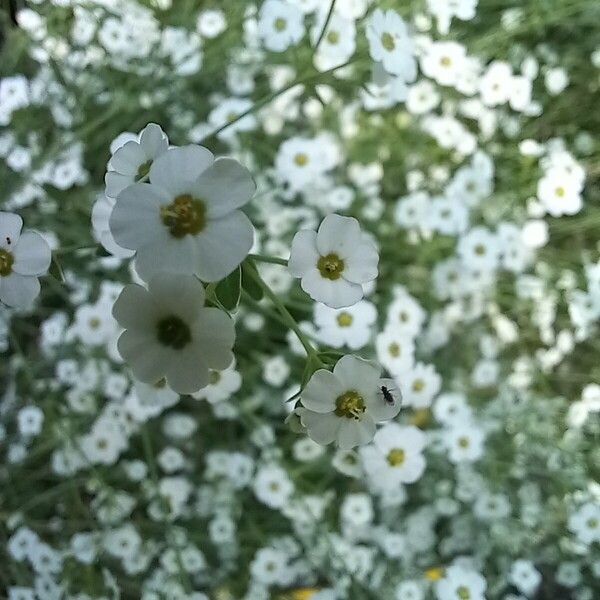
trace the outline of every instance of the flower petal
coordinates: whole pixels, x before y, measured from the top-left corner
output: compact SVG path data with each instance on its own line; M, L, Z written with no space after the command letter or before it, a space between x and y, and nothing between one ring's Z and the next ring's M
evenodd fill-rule
M338 432L337 439L339 447L344 450L348 450L356 446L368 444L372 440L376 430L376 425L367 415L360 419L341 419L341 424Z
M319 227L317 235L316 244L318 251L322 257L331 253L335 253L341 258L345 258L353 252L354 248L361 238L361 232L359 222L354 218L341 216L334 213L324 218Z
M214 158L213 154L206 148L195 145L188 145L176 148L171 148L157 158L153 163L150 169L149 176L150 182L166 190L173 196L189 192L194 183L205 170L212 165Z
M356 245L356 247L345 260L345 267L342 273L342 277L348 281L359 284L370 282L378 276L378 267L379 255L376 246L369 242L365 242Z
M180 316L191 325L197 317L205 302L205 295L204 288L198 279L192 275L184 275L165 271L153 276L149 283L149 291L154 301L162 311L170 311Z
M195 343L202 347L206 362L211 369L218 370L226 369L233 362L233 355L231 351L235 340L235 330L233 320L224 312L216 308L201 308L192 329L192 336Z
M0 212L0 248L6 249L8 250L14 248L18 240L23 224L22 218L17 214L6 212Z
M160 204L164 197L160 190L149 184L143 183L129 186L119 194L109 220L109 227L117 244L128 249L135 250L154 241L159 232L166 229L160 219Z
M166 273L193 274L196 255L196 248L192 237L175 238L169 235L164 229L156 232L160 237L138 249L135 264L136 271L144 281L148 281L158 273Z
M159 155L167 151L169 145L168 138L160 126L155 123L149 123L142 131L140 135L140 144L147 159L153 159Z
M356 390L362 395L366 403L377 397L377 387L380 375L380 369L370 362L358 358L352 355L345 355L335 365L333 372L336 377L341 383L345 391L350 390Z
M313 412L307 409L298 409L302 424L306 427L309 437L319 444L326 445L332 442L336 439L342 420L332 413L323 414Z
M143 287L137 284L128 284L123 289L114 304L112 310L112 315L122 328L128 329L130 328L144 331L150 331L155 321L158 314L158 308L152 298L151 294Z
M301 394L302 405L306 408L317 413L327 413L332 412L336 409L335 400L346 391L337 377L332 373L324 369L319 369L311 377Z
M207 200L207 215L209 219L217 219L241 207L249 201L256 190L256 186L249 171L237 161L229 158L219 158L201 174L191 190L194 196Z
M32 275L37 276L45 274L50 266L51 258L51 251L45 239L39 234L33 231L25 231L19 238L13 252L14 258L13 271L22 275Z
M205 359L201 348L197 345L187 346L177 353L177 360L172 362L166 372L167 385L176 392L180 394L191 394L206 386L209 382L209 369Z
M117 345L118 350L122 358L130 367L135 377L144 383L154 384L164 377L167 371L169 364L169 351L163 348L152 335L149 331L140 334L138 331L127 330L120 335Z
M351 283L342 278L334 281L322 277L317 269L314 268L302 277L301 284L302 289L314 300L321 302L332 308L340 308L350 306L362 299L363 295L363 290L361 286L357 284Z
M316 268L319 257L316 246L316 241L317 233L312 230L305 229L297 232L292 240L290 256L288 262L288 269L292 276L297 277L301 277L308 271Z
M32 276L21 275L13 272L7 276L0 278L0 301L8 306L16 308L30 308L40 291L40 285L38 279Z
M209 220L204 230L194 238L196 249L196 261L195 272L203 281L210 282L219 281L231 273L247 256L253 243L254 229L248 217L242 211L236 211L216 220Z

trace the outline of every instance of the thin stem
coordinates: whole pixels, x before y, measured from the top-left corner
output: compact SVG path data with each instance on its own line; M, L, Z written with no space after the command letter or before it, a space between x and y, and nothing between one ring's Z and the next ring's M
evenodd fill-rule
M265 263L275 264L283 266L288 266L288 260L276 257L259 254L249 254L249 257L257 261Z
M325 35L328 26L333 15L334 10L336 2L336 0L332 0L326 18L319 36L316 43L314 47L314 51L316 52Z
M264 293L270 300L281 316L285 324L295 333L305 350L309 358L316 361L324 367L323 363L318 356L317 352L310 342L305 334L301 330L294 318L289 312L283 303L263 280L255 269L249 268L245 268L245 273L257 283L262 289Z
M252 107L238 115L236 117L210 133L210 136L215 136L250 114L252 114L278 97L298 85L304 84L314 80L318 80L323 77L347 66L355 61L352 60L322 72L313 73L303 78L297 79L281 89L271 93L255 102Z

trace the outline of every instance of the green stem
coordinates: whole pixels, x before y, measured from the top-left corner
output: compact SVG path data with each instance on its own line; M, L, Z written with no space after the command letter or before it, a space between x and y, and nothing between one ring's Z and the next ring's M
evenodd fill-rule
M305 334L301 330L294 318L289 312L283 303L278 297L263 280L255 269L249 268L245 268L246 275L254 280L256 284L260 286L265 294L270 300L281 316L285 324L294 332L304 348L309 358L315 361L322 366L325 366L318 356L317 352Z
M328 26L333 15L334 9L335 8L336 0L331 0L330 6L326 18L319 36L314 47L314 51L316 52L325 35Z
M287 266L288 262L286 259L258 254L249 254L249 257L257 261L265 263L275 264L283 266Z

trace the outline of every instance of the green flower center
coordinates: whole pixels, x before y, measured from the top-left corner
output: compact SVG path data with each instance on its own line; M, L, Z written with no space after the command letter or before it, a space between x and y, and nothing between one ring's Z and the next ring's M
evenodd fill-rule
M401 353L401 349L399 344L395 342L392 342L388 347L388 351L391 356L395 358L399 357Z
M143 179L143 178L147 176L149 172L152 165L153 160L148 160L140 165L137 172L136 179L137 180Z
M14 258L12 254L8 251L4 249L0 248L0 276L8 276L12 271L12 266L14 262Z
M187 235L195 235L202 231L206 224L206 209L205 204L202 200L194 198L189 194L183 194L178 196L169 204L161 207L160 212L160 216L163 223L169 230L172 236L176 238L182 238Z
M391 467L401 466L405 462L405 453L403 449L398 448L394 448L387 454L387 461Z
M381 37L381 41L382 45L386 50L390 52L394 50L396 46L394 38L391 33L385 32L384 32Z
M278 17L274 22L274 27L276 31L281 32L285 30L287 26L287 22L284 18Z
M457 597L461 600L470 600L471 596L469 589L465 586L459 586L456 591Z
M334 413L339 417L353 418L358 420L361 414L365 412L366 409L363 397L356 391L352 390L344 393L336 399L335 403L336 407Z
M334 45L338 44L339 40L340 37L338 32L333 30L329 32L328 33L326 37L327 40L330 44Z
M590 518L587 522L587 526L591 529L595 529L598 527L599 523L598 519L594 518Z
M173 315L162 318L157 325L157 340L163 345L172 348L176 350L180 350L190 343L192 339L190 328L182 319Z
M321 256L318 261L317 267L322 277L332 280L336 280L340 278L344 268L344 262L336 253L331 253L325 256Z
M213 370L209 372L209 382L211 385L215 385L219 382L221 378L221 374L217 371Z
M468 438L464 436L463 436L458 439L458 443L459 447L463 448L468 448L470 444L470 442Z
M353 321L353 317L350 313L346 312L341 312L336 318L337 322L340 327L347 327L351 326Z
M486 249L484 245L482 244L477 244L474 249L476 255L482 256L486 253Z

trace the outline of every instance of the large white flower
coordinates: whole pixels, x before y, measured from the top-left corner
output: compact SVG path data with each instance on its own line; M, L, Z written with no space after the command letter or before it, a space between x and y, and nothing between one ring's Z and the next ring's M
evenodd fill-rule
M110 219L110 228L115 240L121 247L136 250L136 270L145 281L160 271L195 274L204 281L217 281L225 277L245 258L253 243L253 227L247 216L239 209L248 202L255 190L255 185L249 172L235 160L227 158L214 159L213 154L203 146L190 145L171 149L155 160L150 169L148 183L139 183L129 186L119 194Z
M301 394L301 401L304 408L297 409L302 422L312 440L324 445L336 441L340 448L347 449L368 443L372 440L376 430L376 423L388 420L396 416L400 409L400 403L388 404L379 393L381 383L379 366L347 354L339 360L332 372L322 369L314 373Z
M141 132L138 140L130 140L126 142L115 151L108 164L108 171L105 177L106 189L106 196L116 198L119 193L128 186L147 176L154 160L168 149L169 145L168 138L159 125L150 122Z
M47 243L41 235L32 231L22 231L23 221L19 215L6 212L0 212L0 301L8 306L18 308L28 308L41 291L38 277L45 274L50 266L51 258L51 251Z
M315 300L334 308L340 308L353 305L363 297L362 285L376 279L378 272L378 251L368 235L361 231L358 221L351 217L343 217L336 214L329 214L322 222L317 232L310 230L301 230L293 238L288 266L293 277L301 278L301 288Z
M224 312L216 308L204 307L205 293L202 284L193 276L163 273L151 280L147 289L136 284L126 285L113 307L113 316L126 331L118 339L118 348L121 355L131 368L136 377L146 383L155 384L164 378L171 389L181 394L190 394L209 384L210 369L221 370L227 368L234 358L231 351L235 338L234 323Z

